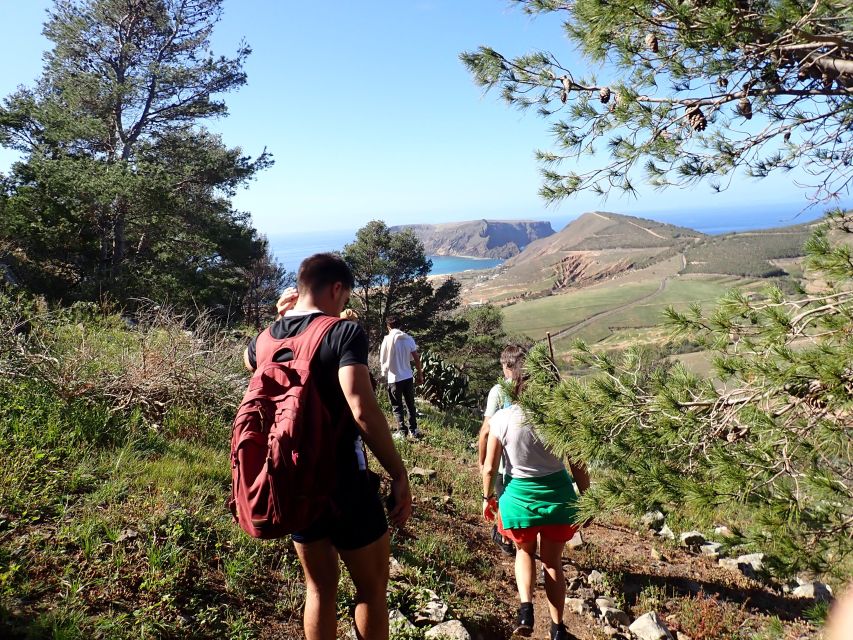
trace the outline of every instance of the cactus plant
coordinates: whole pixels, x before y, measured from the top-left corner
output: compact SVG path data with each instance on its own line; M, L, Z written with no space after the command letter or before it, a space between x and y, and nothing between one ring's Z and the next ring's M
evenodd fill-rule
M424 383L421 388L421 395L428 401L443 410L466 403L468 394L468 379L458 368L445 362L434 353L430 351L424 351L421 358L424 376Z

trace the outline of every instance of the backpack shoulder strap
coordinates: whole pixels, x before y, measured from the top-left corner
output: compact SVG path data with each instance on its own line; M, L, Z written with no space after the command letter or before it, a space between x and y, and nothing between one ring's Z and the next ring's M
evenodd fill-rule
M310 322L305 331L287 340L289 348L293 351L294 356L291 367L308 369L322 341L333 327L343 320L339 317L321 315Z
M255 345L255 358L256 370L260 369L262 364L265 364L271 361L274 354L280 347L282 341L274 339L271 334L269 327L258 335Z

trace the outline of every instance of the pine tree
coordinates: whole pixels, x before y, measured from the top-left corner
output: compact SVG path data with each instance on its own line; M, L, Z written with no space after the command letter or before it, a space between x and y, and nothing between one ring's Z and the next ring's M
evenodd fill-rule
M265 152L254 159L227 145L204 127L207 120L228 115L222 95L241 87L247 79L242 67L251 49L242 42L233 57L217 56L211 52L211 35L222 14L222 0L55 0L43 30L51 44L42 73L32 88L22 88L6 98L0 110L0 143L23 154L3 183L4 198L0 202L0 239L12 245L9 258L30 289L62 300L112 298L125 302L135 297L150 297L184 307L220 305L232 311L240 307L251 286L243 270L260 261L269 269L281 271L270 256L267 244L252 227L247 213L234 210L230 201L236 190L272 162Z
M834 213L807 243L807 268L823 281L819 290L786 298L780 289L770 288L760 296L731 291L709 316L696 304L687 313L668 309L668 321L676 334L688 334L715 352L715 380L698 377L681 364L653 358L640 346L616 356L596 353L580 342L572 354L574 365L595 369L596 375L560 380L543 344L536 345L527 364L530 380L521 402L555 452L590 464L596 469L592 489L582 497L582 518L616 510L635 514L657 507L681 514L686 521L708 525L720 520L733 524L739 536L733 540L769 554L774 569L784 574L805 569L848 576L853 552L853 331L853 214Z
M489 89L497 87L508 104L521 109L535 109L550 122L557 148L538 152L544 178L541 194L547 201L557 201L585 189L604 195L612 190L633 193L640 176L653 186L684 185L707 179L714 188L725 189L728 175L738 167L755 177L799 167L810 182L812 198L825 201L849 190L853 175L853 22L849 0L806 2L779 0L513 0L529 15L559 14L565 34L587 60L603 66L601 79L574 68L547 51L511 57L485 46L460 56L478 84ZM578 167L578 159L593 153L609 154L609 162Z

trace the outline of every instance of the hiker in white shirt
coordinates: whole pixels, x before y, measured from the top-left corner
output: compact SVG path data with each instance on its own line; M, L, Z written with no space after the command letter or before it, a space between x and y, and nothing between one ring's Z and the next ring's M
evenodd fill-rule
M505 390L503 384L497 383L489 391L483 422L479 433L478 442L479 465L481 473L486 456L487 444L490 431L490 420L499 410L511 407L511 400ZM526 354L525 348L517 344L510 344L501 352L500 361L505 383L511 383L514 379L516 371L520 371ZM513 543L499 534L496 524L492 527L492 539L506 555L515 555L515 547ZM504 485L505 461L502 455L495 483L495 492L498 499L503 492Z
M416 439L420 437L417 425L414 390L415 381L411 364L413 360L417 371L417 384L423 384L423 371L415 340L399 328L399 320L395 317L389 317L386 322L389 332L383 339L380 349L380 366L382 375L387 379L389 396L399 429L399 437L406 437ZM405 413L408 413L408 427L405 418Z

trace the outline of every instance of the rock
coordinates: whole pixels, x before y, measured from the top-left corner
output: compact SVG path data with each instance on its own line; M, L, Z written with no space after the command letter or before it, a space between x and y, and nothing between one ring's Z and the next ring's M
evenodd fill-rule
M699 547L700 552L704 555L715 559L719 557L721 549L723 545L721 543L713 542L707 542Z
M675 633L676 637L676 640L692 640L692 638L684 632L679 631Z
M665 515L660 511L651 511L643 515L641 519L641 523L646 529L650 529L656 531L661 530L659 529L665 525Z
M609 625L605 625L602 629L602 631L606 637L611 638L615 638L619 634L619 630Z
M705 544L706 540L702 533L697 531L688 531L690 532L685 532L680 535L680 541L683 546L692 547L698 547Z
M733 535L731 530L726 526L723 525L715 527L714 532L717 535L724 537L729 537Z
M405 617L401 611L397 609L389 610L389 629L391 635L402 635L408 633L414 633L415 629L414 625Z
M606 608L617 608L615 603L612 598L604 596L596 598L595 603L600 611Z
M673 540L675 539L675 535L669 527L668 525L664 524L660 530L655 534L663 538Z
M660 562L666 562L667 558L660 551L653 547L650 551L650 556L652 560Z
M587 584L593 585L602 584L604 581L604 575L597 570L593 570L588 574L587 579Z
M123 530L119 535L116 540L117 543L121 543L134 540L139 537L139 532L133 529L128 528Z
M428 623L435 624L444 622L448 609L448 605L444 603L434 591L424 588L423 593L427 598L427 602L422 606L418 610L415 614L415 624L423 624Z
M565 601L565 605L568 610L578 615L582 615L589 612L589 608L585 601L581 598L566 597Z
M582 547L585 543L582 534L579 529L572 538L568 542L568 547L571 549L576 549Z
M594 589L587 587L582 588L576 590L576 596L588 602L594 602L596 595Z
M394 580L400 578L404 574L404 569L401 563L395 558L391 557L389 560L389 579Z
M411 477L419 477L427 481L436 478L437 474L436 470L423 468L416 466L410 470L409 475Z
M576 591L584 586L584 581L582 576L578 575L579 576L575 576L568 580L567 585L567 590L572 591Z
M827 585L821 582L814 582L801 584L792 591L792 596L799 598L806 598L824 602L830 602L833 598L833 594L831 588Z
M471 635L459 620L451 620L435 626L428 630L424 637L428 640L471 640Z
M631 622L629 616L622 610L612 607L603 607L601 610L601 618L608 624L614 627L628 627Z
M749 578L757 578L759 573L762 571L764 554L761 553L743 555L736 558L725 558L718 561L719 566L734 571L739 571Z
M674 640L672 635L666 625L660 619L656 612L649 612L638 618L629 626L629 630L640 640Z

